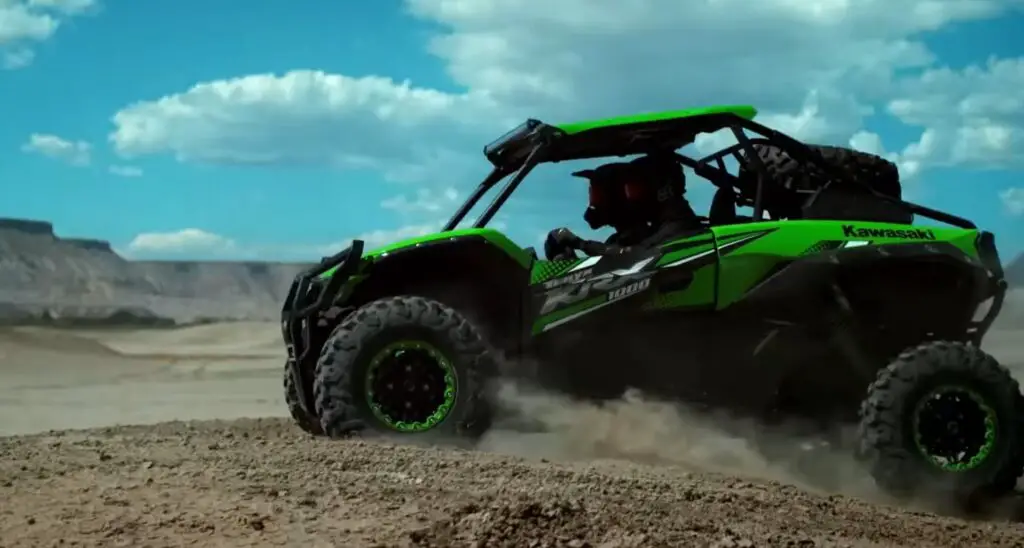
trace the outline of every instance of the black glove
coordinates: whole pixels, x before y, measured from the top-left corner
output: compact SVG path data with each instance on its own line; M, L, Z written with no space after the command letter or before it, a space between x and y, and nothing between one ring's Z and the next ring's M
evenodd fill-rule
M544 245L545 256L550 260L559 260L571 255L571 251L578 248L584 241L569 229L564 227L555 229L549 232L546 238Z
M583 240L578 236L573 233L570 229L563 227L562 228L558 228L549 233L549 237L553 237L556 242L565 247L574 248L578 247Z

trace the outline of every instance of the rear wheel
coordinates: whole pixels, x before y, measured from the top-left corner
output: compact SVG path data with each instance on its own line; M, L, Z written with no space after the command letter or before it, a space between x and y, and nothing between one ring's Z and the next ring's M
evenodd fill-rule
M369 303L345 319L330 336L318 361L314 385L314 395L322 429L328 436L338 438L364 430L402 434L442 434L473 438L482 434L489 425L490 411L486 383L494 376L495 360L476 329L456 311L436 301L420 297L392 297Z
M1024 468L1022 400L1018 385L1006 369L977 347L957 342L930 342L907 351L879 373L861 407L859 428L860 456L865 460L877 483L892 494L905 496L925 494L963 502L1006 494L1013 489Z

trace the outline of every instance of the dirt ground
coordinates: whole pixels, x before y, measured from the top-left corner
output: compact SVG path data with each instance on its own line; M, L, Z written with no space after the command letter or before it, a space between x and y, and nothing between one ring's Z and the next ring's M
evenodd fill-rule
M889 505L853 465L840 455L826 463L832 473L830 491L776 462L769 463L718 424L692 418L673 407L634 396L602 409L570 403L552 396L508 388L505 397L542 426L544 431L494 430L475 451L360 441L332 442L305 437L285 419L280 392L281 357L275 325L254 323L210 326L167 331L52 331L23 329L0 331L0 437L0 495L0 544L2 548L52 546L486 546L665 547L817 546L1024 546L1024 515L1013 500L986 519L965 520ZM1021 332L995 332L989 349L1008 364L1024 363Z

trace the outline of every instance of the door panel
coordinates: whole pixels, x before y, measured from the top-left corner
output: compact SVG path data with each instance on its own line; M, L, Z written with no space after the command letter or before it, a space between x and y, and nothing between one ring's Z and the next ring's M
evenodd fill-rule
M678 360L678 356L692 354L693 339L702 338L691 329L695 309L709 310L714 308L717 256L714 239L709 230L674 240L660 247L631 253L556 263L543 261L534 266L528 299L526 335L547 366L549 378L568 391L615 398L626 385L653 392L669 380L665 369L678 370L692 365L689 359ZM693 381L693 374L687 373L669 384L673 386Z
M648 304L649 309L659 311L680 311L713 308L715 301L718 257L715 239L712 232L708 230L669 242L660 247L661 255L657 262L657 287Z
M714 308L716 298L719 253L715 237L710 229L665 243L657 248L630 253L565 261L538 261L533 267L526 316L529 326L528 332L534 334L550 331L577 319L603 310L616 316L616 321L636 320L655 312L677 309ZM729 246L734 246L730 237Z
M616 315L620 315L626 310L633 310L639 297L650 289L659 253L655 250L644 250L639 252L587 258L574 261L542 261L534 267L527 318L530 323L529 332L534 335L548 332L602 310L601 316L606 316L614 309Z
M779 260L778 254L772 249L779 244L772 241L771 235L776 232L776 228L752 229L741 225L724 227L715 230L719 259L716 308L721 309L728 307L765 276Z

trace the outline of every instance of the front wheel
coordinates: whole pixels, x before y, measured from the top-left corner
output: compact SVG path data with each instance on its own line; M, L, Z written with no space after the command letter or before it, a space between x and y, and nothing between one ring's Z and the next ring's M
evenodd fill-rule
M904 352L878 375L861 407L859 428L860 454L880 487L897 496L927 495L959 503L1003 495L1011 491L1024 470L1024 423L1024 408L1017 381L993 358L975 346L957 342L929 342Z
M317 364L314 385L315 406L323 431L332 438L342 438L363 430L420 435L430 433L472 438L480 436L490 424L490 409L486 386L496 371L495 360L474 326L456 311L439 302L416 296L384 298L362 306L336 327L324 346Z
M288 411L294 422L299 428L305 432L314 436L320 436L324 434L317 418L304 411L299 399L299 394L298 389L295 383L295 378L291 370L290 363L286 362L283 375L283 385L285 401Z

